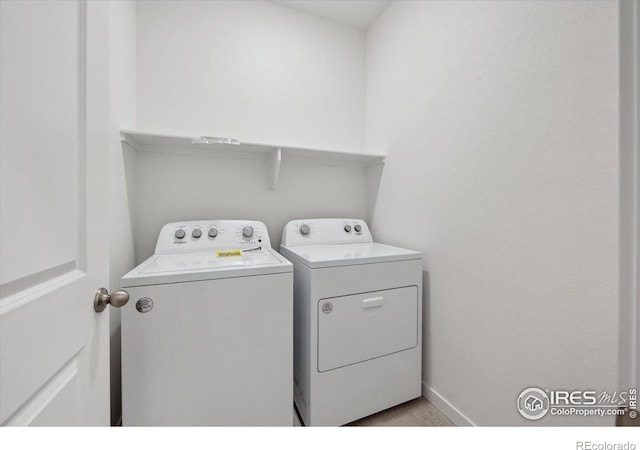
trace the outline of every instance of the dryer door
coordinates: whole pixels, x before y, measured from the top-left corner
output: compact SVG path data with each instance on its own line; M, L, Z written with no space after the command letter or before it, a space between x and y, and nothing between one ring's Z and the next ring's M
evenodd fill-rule
M412 348L417 345L418 333L418 286L409 286L400 288L322 299L318 301L318 372L324 372Z

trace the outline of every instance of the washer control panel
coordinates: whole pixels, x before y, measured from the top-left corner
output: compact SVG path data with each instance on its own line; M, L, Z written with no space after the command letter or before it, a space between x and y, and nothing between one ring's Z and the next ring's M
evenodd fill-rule
M173 222L165 225L160 232L156 246L155 254L185 253L210 250L241 250L258 247L267 248L271 247L269 236L266 226L262 222L246 220L202 220L198 221Z
M373 242L372 236L368 227L365 221L358 219L303 219L291 221L285 225L283 232L281 244L285 246L317 245L355 243L364 243Z

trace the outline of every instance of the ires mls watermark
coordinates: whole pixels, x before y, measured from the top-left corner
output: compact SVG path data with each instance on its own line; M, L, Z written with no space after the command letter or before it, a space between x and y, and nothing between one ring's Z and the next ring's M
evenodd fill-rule
M616 391L610 392L604 391L598 392L594 390L559 390L541 389L534 386L523 390L517 398L517 409L522 416L529 420L538 420L547 415L562 416L574 415L587 417L588 416L619 416L627 414L633 419L637 417L637 389L633 388L626 391Z

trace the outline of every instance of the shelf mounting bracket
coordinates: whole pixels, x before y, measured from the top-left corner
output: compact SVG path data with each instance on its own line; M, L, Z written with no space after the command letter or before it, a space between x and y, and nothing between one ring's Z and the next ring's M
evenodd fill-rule
M282 158L282 153L281 148L275 148L271 153L268 159L269 176L270 184L270 189L275 190L277 183L280 171Z

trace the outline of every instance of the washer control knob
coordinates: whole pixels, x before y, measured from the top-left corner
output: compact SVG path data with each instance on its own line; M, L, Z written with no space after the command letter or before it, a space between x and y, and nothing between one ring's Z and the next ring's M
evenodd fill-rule
M357 232L361 232L362 228L360 224L357 224L354 226L354 230Z
M184 230L180 229L176 231L174 235L176 239L182 239L184 238L186 234Z
M192 237L196 239L200 238L202 235L202 231L199 229L194 229L192 232Z
M214 238L217 236L218 232L216 228L211 228L210 230L209 228L208 235L209 237Z
M351 232L352 227L350 226L352 225L348 225L348 224L344 226L345 233L346 232Z
M310 227L306 224L302 224L300 227L300 233L303 235L308 235L310 232Z
M253 236L254 230L252 226L245 226L243 229L242 233L243 237L247 238L251 238Z

